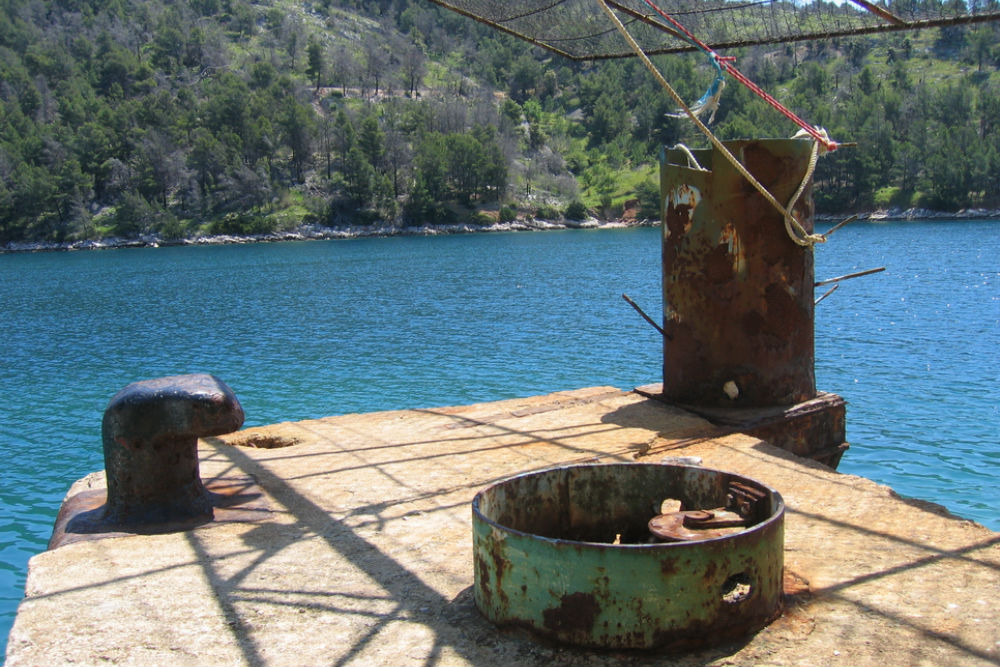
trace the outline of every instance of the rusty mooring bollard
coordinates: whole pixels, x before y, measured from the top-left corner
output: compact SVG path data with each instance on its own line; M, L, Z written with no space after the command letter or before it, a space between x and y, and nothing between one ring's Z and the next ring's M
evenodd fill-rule
M135 382L125 387L112 398L103 416L102 433L107 480L107 503L103 521L110 525L131 526L213 518L212 498L201 481L197 451L197 438L228 433L239 429L244 420L244 412L233 391L221 380L209 374L192 374Z

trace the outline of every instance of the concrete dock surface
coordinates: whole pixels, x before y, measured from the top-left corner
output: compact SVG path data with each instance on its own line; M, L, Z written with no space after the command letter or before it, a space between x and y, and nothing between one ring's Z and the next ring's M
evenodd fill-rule
M1000 665L1000 535L928 503L902 498L885 486L805 460L746 435L727 432L696 416L633 391L596 387L542 396L457 407L356 414L249 429L200 442L201 476L212 489L232 494L232 506L217 511L216 520L184 532L154 535L122 535L73 541L33 557L23 600L9 639L6 665L542 665ZM470 501L482 487L522 472L581 462L670 461L678 457L700 457L703 466L750 476L778 490L785 499L785 609L781 618L746 640L695 653L592 651L543 642L520 630L497 629L477 612L472 596L473 574ZM77 483L66 498L100 496L104 475L95 473Z

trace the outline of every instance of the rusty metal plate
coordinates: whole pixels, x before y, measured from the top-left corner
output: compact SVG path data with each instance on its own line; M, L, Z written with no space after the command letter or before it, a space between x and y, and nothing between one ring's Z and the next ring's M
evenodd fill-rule
M475 596L477 606L486 617L498 625L524 627L557 641L598 648L658 648L685 650L737 639L763 627L781 612L784 503L777 492L753 480L729 473L689 466L654 464L571 465L515 477L482 490L473 501ZM751 495L759 498L745 527L730 534L696 541L660 543L650 534L648 525L667 499L677 499L685 511L726 507L735 484L752 490Z

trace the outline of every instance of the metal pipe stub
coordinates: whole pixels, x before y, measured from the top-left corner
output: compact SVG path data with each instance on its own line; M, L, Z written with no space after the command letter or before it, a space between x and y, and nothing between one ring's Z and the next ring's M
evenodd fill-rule
M786 230L784 219L717 150L686 152L671 149L661 155L662 248L664 323L663 397L672 402L696 406L751 407L798 404L816 397L814 369L814 259L811 251L796 244ZM728 141L725 146L781 201L787 201L802 183L810 160L812 141L797 139ZM812 184L808 182L793 212L807 232L813 231ZM688 163L692 154L702 166Z
M120 527L211 519L213 515L213 500L200 479L197 444L198 438L225 434L239 429L244 420L244 412L234 392L217 377L206 374L192 374L135 382L125 387L112 398L103 416L102 435L107 481L107 503L102 521L106 524Z

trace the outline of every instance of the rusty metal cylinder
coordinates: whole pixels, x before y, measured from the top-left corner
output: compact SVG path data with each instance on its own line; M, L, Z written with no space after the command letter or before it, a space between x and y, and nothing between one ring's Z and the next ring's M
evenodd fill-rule
M796 244L790 237L781 214L715 149L693 151L697 165L682 151L673 149L661 155L662 239L664 323L663 395L666 399L683 404L723 407L756 407L799 403L816 397L814 366L814 266L812 249ZM780 203L788 203L808 172L812 141L803 139L766 139L725 142L726 146ZM813 231L812 182L808 182L793 211L805 231Z
M570 466L516 476L481 491L473 501L474 596L478 609L497 625L527 628L548 639L595 648L684 650L706 647L746 636L773 620L781 612L784 502L776 491L748 478L724 472L689 466L627 463ZM669 501L693 511L727 505L743 489L757 498L749 525L730 534L697 541L659 542L650 533L649 523Z

